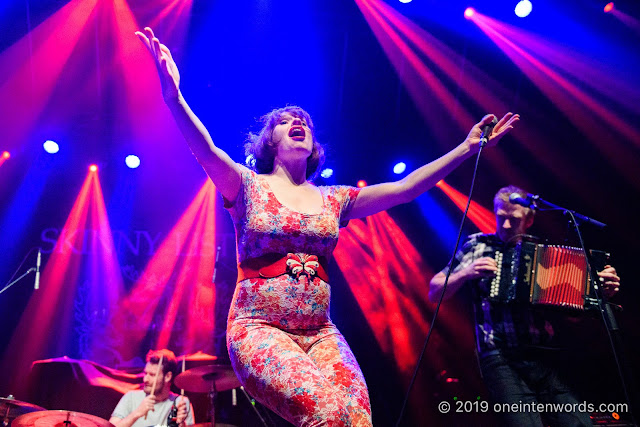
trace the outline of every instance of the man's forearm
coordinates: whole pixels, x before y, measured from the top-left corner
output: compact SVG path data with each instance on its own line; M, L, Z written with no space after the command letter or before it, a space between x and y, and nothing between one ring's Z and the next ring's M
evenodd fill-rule
M461 270L450 274L449 280L447 284L447 290L443 299L446 300L455 294L464 284L468 280L465 274ZM443 290L446 277L445 273L439 271L432 279L430 283L429 296L429 300L433 302L438 301Z
M141 416L134 412L133 412L127 416L123 419L115 417L111 417L109 421L117 427L131 427Z

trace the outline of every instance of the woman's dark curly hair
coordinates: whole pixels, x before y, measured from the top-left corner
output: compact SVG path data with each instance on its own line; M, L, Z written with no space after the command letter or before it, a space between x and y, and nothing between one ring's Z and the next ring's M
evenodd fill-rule
M306 122L312 134L313 147L311 155L307 158L306 179L313 178L325 159L323 146L317 141L313 123L309 114L301 108L296 106L285 106L287 107L275 109L260 118L260 122L263 123L263 127L258 134L250 133L244 146L247 165L258 173L267 174L273 172L275 156L277 152L277 144L273 142L272 137L274 129L283 114L287 113Z

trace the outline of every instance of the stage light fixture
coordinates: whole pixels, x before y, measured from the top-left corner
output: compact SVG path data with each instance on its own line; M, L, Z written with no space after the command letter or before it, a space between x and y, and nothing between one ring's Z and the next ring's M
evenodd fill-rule
M393 172L396 174L402 174L406 169L406 164L403 162L398 162L393 168Z
M518 17L523 18L527 16L531 13L532 9L532 3L528 0L522 0L517 3L517 4L515 8L515 13Z
M326 179L331 177L332 176L334 171L330 168L326 168L320 173L321 177Z
M89 170L92 172L96 172L98 168L97 165L93 164L89 166Z
M409 3L413 0L398 0L402 3Z
M8 159L10 157L10 153L8 151L4 151L0 156L0 166L4 164Z
M475 9L471 8L473 7L467 7L469 8L465 9L464 15L466 19L471 19L475 13Z
M125 162L128 167L132 169L138 168L140 165L140 160L138 156L134 155L129 155L125 157Z
M59 146L56 142L51 140L48 140L44 142L43 147L46 152L50 154L54 154L58 152L59 150Z
M607 13L611 12L614 8L614 3L612 2L610 2L606 4L604 8L604 12Z
M358 188L362 188L367 186L367 182L364 180L360 180L357 182L357 186Z

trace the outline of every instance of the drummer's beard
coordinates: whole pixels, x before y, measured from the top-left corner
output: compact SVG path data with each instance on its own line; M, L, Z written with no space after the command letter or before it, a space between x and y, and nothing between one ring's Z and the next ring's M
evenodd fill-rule
M160 376L157 381L155 389L155 395L158 395L159 393L164 387L165 382L163 377L161 376ZM144 393L148 395L152 393L154 381L152 380L152 381L143 383L143 387Z

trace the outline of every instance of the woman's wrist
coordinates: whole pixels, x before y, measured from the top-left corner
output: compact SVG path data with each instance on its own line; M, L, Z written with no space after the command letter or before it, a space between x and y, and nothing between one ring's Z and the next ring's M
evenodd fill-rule
M184 98L180 90L179 89L174 93L169 93L171 94L163 93L163 97L166 104L170 107L177 106L183 103L184 102Z
M457 146L454 150L458 151L458 154L465 159L471 156L474 152L474 145L468 140L470 139L465 139L462 143Z

